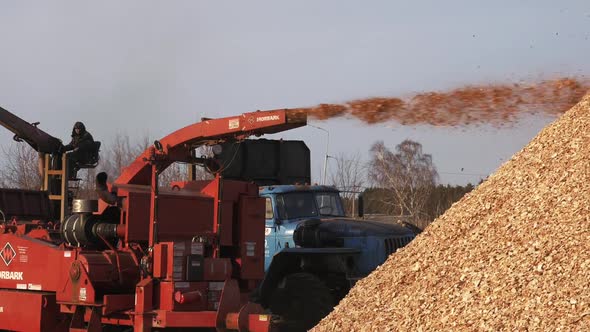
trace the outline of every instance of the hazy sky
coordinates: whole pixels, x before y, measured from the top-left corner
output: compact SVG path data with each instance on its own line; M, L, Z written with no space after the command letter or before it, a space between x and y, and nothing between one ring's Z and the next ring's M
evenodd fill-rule
M30 122L40 121L42 129L67 141L74 121L84 121L91 133L107 147L116 132L125 132L134 137L146 134L159 138L204 116L219 117L266 109L298 107L377 96L393 96L431 90L442 90L467 84L505 82L590 73L590 1L342 1L154 1L48 2L0 1L0 105ZM502 130L487 127L454 129L425 126L403 127L393 123L368 126L354 120L343 119L312 123L330 131L330 155L359 152L366 159L371 143L381 139L392 149L404 139L410 138L423 144L425 152L432 154L443 183L463 184L489 174L530 141L552 119L528 118L514 128ZM281 137L305 140L312 150L312 175L319 181L326 145L326 133L310 126L286 133ZM11 134L0 127L0 142L5 146L11 142Z

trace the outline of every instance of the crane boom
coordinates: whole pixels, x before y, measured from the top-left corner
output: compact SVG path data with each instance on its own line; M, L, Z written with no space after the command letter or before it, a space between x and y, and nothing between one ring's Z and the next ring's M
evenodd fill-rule
M14 139L18 141L25 141L34 149L39 152L51 154L57 154L62 146L62 142L58 139L48 134L37 127L37 123L29 123L0 106L0 124L15 134Z

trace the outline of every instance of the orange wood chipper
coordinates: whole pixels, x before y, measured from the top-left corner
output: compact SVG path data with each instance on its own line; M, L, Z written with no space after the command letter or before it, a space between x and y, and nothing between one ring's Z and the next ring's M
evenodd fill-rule
M272 329L271 318L260 306L249 301L249 297L264 277L265 202L258 194L258 186L250 182L224 178L216 172L213 180L195 181L181 189L163 188L158 184L159 175L172 163L203 164L213 169L216 165L210 159L195 156L195 148L203 145L212 146L219 142L278 132L306 125L306 115L293 110L260 111L219 119L207 119L183 128L157 141L125 168L114 182L106 184L104 177L97 186L98 200L76 199L68 195L67 154L61 153L61 141L0 107L0 123L15 134L15 141L25 141L39 152L44 178L42 190L0 189L0 330L19 331L181 331L201 328L222 331L268 331Z

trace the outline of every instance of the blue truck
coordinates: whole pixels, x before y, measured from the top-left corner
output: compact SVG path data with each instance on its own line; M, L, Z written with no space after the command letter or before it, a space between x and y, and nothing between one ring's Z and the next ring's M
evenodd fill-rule
M287 185L261 187L260 195L266 199L265 264L266 276L261 287L263 296L260 302L274 313L286 320L282 322L286 330L308 330L332 311L333 307L346 295L356 281L366 276L386 260L389 255L413 240L415 233L410 229L400 225L390 224L354 219L346 217L339 192L335 188L326 186Z
M358 219L347 218L339 191L332 186L310 185L310 153L304 142L279 140L257 139L224 144L221 154L217 156L226 178L239 178L248 179L258 184L260 196L266 199L265 257L265 277L252 299L283 320L275 324L285 331L300 331L310 329L329 313L349 291L358 280L368 275L387 259L392 253L408 244L416 235L414 229L400 225L364 220L362 196L359 201Z

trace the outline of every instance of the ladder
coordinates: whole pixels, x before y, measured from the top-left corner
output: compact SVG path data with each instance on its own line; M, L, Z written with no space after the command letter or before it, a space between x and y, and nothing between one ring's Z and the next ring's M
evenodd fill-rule
M59 220L61 221L66 215L70 214L70 207L68 203L68 194L71 192L70 189L76 189L79 187L70 187L68 182L72 181L79 182L80 179L76 179L70 180L66 153L61 155L43 154L43 166L44 170L43 175L43 185L42 190L48 192L49 200L53 203L53 207L59 206Z

